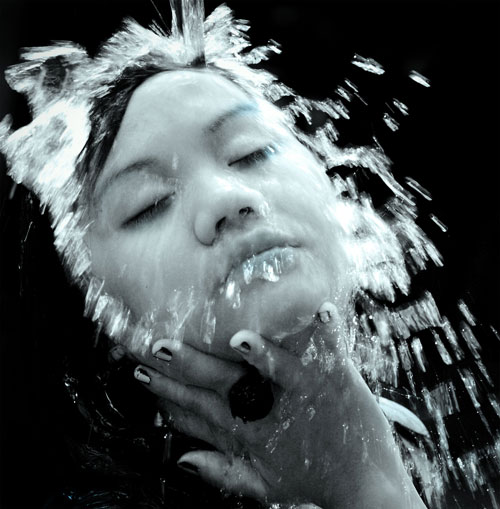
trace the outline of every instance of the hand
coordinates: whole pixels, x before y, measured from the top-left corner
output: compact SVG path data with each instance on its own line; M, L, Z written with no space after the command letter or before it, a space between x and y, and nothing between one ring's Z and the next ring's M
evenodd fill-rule
M404 469L388 423L366 385L349 360L345 348L342 322L333 305L327 302L320 309L318 316L307 332L310 336L309 346L302 356L298 357L251 331L241 331L231 338L230 345L239 352L243 360L272 381L276 404L264 419L246 423L232 416L228 400L228 393L234 383L246 372L245 365L227 361L202 353L187 345L161 340L153 345L153 352L164 359L147 359L149 366L139 366L137 377L159 396L161 410L173 418L174 425L183 432L213 445L218 451L192 451L179 458L179 466L194 471L211 484L268 502L311 502L324 508L337 507L403 508L424 507ZM162 354L161 346L169 351Z

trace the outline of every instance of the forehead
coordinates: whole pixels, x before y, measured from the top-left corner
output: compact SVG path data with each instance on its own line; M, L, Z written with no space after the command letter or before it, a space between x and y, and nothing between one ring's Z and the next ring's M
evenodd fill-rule
M182 71L164 72L160 73L148 79L135 90L130 100L122 122L122 128L135 127L137 123L171 120L170 121L176 123L199 123L206 119L212 118L222 111L249 100L248 96L239 88L227 79L211 71L181 70Z
M130 99L102 172L106 174L128 164L134 159L145 157L153 146L155 151L165 150L168 154L174 147L180 146L197 134L222 114L243 104L254 102L245 92L227 79L212 71L204 70L178 70L159 73L149 78L136 89Z

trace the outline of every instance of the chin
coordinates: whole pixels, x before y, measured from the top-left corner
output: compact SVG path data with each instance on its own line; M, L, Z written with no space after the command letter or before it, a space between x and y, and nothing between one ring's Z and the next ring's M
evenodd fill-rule
M304 347L300 333L311 325L321 304L331 298L331 291L324 279L320 280L289 275L277 282L260 281L248 288L242 293L240 306L235 309L226 301L221 301L217 307L217 325L215 338L211 350L214 353L218 352L224 356L242 359L239 355L234 356L234 352L230 352L229 341L234 334L243 329L251 330L258 333L268 340L281 345L285 349L296 352L302 351Z

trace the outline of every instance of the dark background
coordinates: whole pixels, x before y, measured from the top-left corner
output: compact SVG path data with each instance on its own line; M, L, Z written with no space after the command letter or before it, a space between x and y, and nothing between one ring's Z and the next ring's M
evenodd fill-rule
M411 176L433 193L433 204L422 203L422 223L445 257L445 265L429 283L437 299L453 303L463 298L486 330L491 324L500 331L500 239L499 103L500 79L499 3L482 1L407 1L227 0L237 16L252 21L250 35L253 43L264 43L271 38L282 44L283 55L273 57L268 66L281 80L304 95L316 98L331 96L346 77L358 85L369 106L353 108L358 112L353 120L338 122L341 144L367 142L375 135L392 159L397 177ZM88 332L88 326L78 318L81 312L79 297L64 289L64 277L47 240L47 219L36 215L36 206L20 188L10 200L11 181L2 175L0 194L0 282L1 392L0 505L5 508L40 507L63 471L55 445L60 421L66 417L51 394L57 391L61 373L54 362L62 345ZM19 47L49 44L51 40L74 40L93 51L117 28L126 15L146 25L158 15L149 0L121 1L60 0L56 1L1 0L0 7L0 72L17 61ZM17 127L29 120L23 98L11 92L2 79L0 83L0 117L13 112ZM485 333L482 341L485 361L499 386L500 341ZM409 118L394 113L402 128L393 134L380 119L394 96L409 106ZM383 76L369 75L349 64L354 53L377 60L387 70ZM407 78L413 68L431 80L431 88L423 88ZM426 217L432 211L450 228L442 234ZM157 0L157 5L168 22L168 2ZM210 13L219 2L206 0L206 10ZM477 501L462 507L484 507Z

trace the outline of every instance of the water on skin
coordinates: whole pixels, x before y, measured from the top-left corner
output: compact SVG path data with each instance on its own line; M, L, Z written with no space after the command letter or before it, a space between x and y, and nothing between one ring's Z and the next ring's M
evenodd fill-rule
M231 270L226 281L221 290L224 294L225 298L233 309L238 309L241 305L241 299L242 285L249 285L258 280L266 281L272 283L277 283L282 275L293 262L294 254L290 248L270 250L259 255L253 255Z
M358 100L364 103L357 85L348 80L336 91L341 100L312 101L298 96L289 88L276 82L263 72L250 77L251 85L272 102L285 98L289 100L283 111L292 126L299 116L311 123L316 111L329 117L311 136L293 127L296 137L329 168L340 167L365 170L385 184L392 196L381 210L375 210L367 193L358 190L354 179L332 175L332 184L339 198L335 213L344 234L344 250L354 265L349 275L353 293L362 297L362 309L348 317L346 338L353 361L376 395L380 393L382 385L399 388L400 365L409 381L408 407L418 413L422 405L430 417L428 421L436 453L433 458L422 457L423 447L407 446L406 465L421 479L429 506L438 508L447 483L451 481L472 491L488 492L495 507L494 494L488 483L488 472L500 471L500 436L489 415L500 417L500 406L483 362L480 344L474 332L476 321L464 302L458 302L464 320L457 331L448 318L441 315L432 295L428 292L401 306L396 305L398 294L408 295L412 276L433 264L440 267L443 262L436 248L416 223L418 199L431 200L430 193L412 178L400 184L391 173L390 162L379 146L339 148L336 143L340 135L334 121L350 117L346 104ZM90 274L90 258L82 240L85 234L84 219L71 211L81 189L78 183L69 173L88 135L86 104L81 107L61 100L31 125L10 137L9 119L0 124L0 146L12 167L10 174L17 182L28 181L39 196L43 207L49 205L54 222L56 248L76 281L86 290L85 314L94 320L114 340L133 350L145 351L159 332L154 314L132 320L130 312L120 300L107 294L102 281ZM244 33L246 28L231 21L226 7L216 10L210 21L212 34L210 50L214 55L218 49L226 56L237 54L242 60L234 65L256 63L277 50L275 45L244 54L240 51L248 46ZM233 309L240 307L242 288L259 280L269 284L278 284L286 268L286 261L276 256L264 260L256 256L246 261L230 275L220 289ZM198 303L193 295L176 295L170 310L171 320L163 326L172 338L182 342L184 328L196 306L204 306L199 332L206 343L211 343L216 325L214 302ZM449 417L463 411L465 403L464 395L489 435L483 444L457 455L451 455L447 425ZM458 381L444 380L430 387L417 380L437 368L430 364L428 352L435 347L444 365L451 366L463 361L470 352L474 366L458 369ZM182 60L184 53L200 51L205 41L195 18L202 15L200 9L187 9L182 17L186 26L178 57ZM119 47L143 47L129 38L142 37L132 30L113 48L108 48L108 59L123 62ZM376 76L386 72L376 60L355 55L351 64ZM411 71L408 79L425 88L431 87L429 80L417 71ZM33 166L32 154L42 154L43 171L34 176L30 173ZM312 344L303 358L305 364L322 353ZM80 49L65 50L62 43L58 50L75 59L84 58ZM46 107L45 98L33 98L35 113ZM402 116L409 114L407 106L394 99L393 104ZM284 427L271 438L268 449L272 451ZM393 131L399 126L387 113L386 124ZM432 214L431 219L443 232L447 228ZM57 158L51 151L54 145L61 148ZM250 75L243 66L241 83ZM430 342L422 333L431 329ZM50 132L55 143L46 143ZM293 416L286 416L285 423L293 422ZM60 126L71 126L62 134ZM314 407L307 414L314 419ZM412 407L412 398L421 404ZM9 74L14 79L16 70Z
M414 221L418 216L415 197L395 180L391 173L389 162L379 148L361 147L342 150L335 146L338 133L332 124L319 129L312 138L303 136L302 140L331 166L340 165L365 168L384 181L395 197L385 205L394 218L392 223L382 219L365 193L360 193L354 180L334 175L331 182L340 197L334 211L344 234L344 249L353 265L350 275L352 288L361 293L369 291L388 302L386 306L367 298L364 314L354 316L348 325L351 357L376 394L381 382L396 387L400 386L399 365L406 375L410 389L417 400L422 401L432 419L432 433L436 453L433 459L424 459L419 448L408 448L407 466L416 471L424 486L429 502L435 507L440 507L441 496L451 479L473 490L484 490L487 486L487 468L500 469L500 461L496 452L500 440L488 420L483 407L488 405L496 415L500 415L500 404L493 393L481 391L472 369L461 369L459 373L461 388L450 380L428 388L417 383L420 374L432 370L426 355L429 344L416 335L430 328L434 344L444 364L450 366L465 358L464 345L471 352L488 388L492 386L481 358L480 345L473 332L475 320L465 303L460 301L458 305L464 319L460 326L460 339L448 318L441 315L432 295L428 292L408 304L395 308L388 305L396 300L397 292L408 294L413 273L426 269L429 263L440 266L443 262L436 248ZM241 295L244 287L260 280L272 284L278 284L293 256L285 251L262 256L252 256L233 269L219 291L234 310L242 305ZM457 458L451 455L446 420L461 411L456 391L465 391L480 420L491 437L488 445L467 452ZM98 321L107 307L114 304L113 317L108 326L118 338L129 326L130 318L125 309L111 300L103 291L102 282L94 281L88 288L86 313ZM323 103L295 98L286 113L290 119L302 114L309 119L314 108L326 112L333 118L348 117L345 106L329 101ZM200 333L207 344L212 341L216 324L213 301L205 302ZM132 337L133 347L148 347L153 337L147 319ZM415 180L407 177L406 185L422 199L431 200L430 193ZM173 324L174 334L182 340L182 328L190 313L189 308L177 313L177 325ZM380 74L381 70L373 61L357 59L355 65ZM302 357L306 364L319 355L318 345L310 345ZM270 440L268 450L273 451L279 437L286 429L286 425L279 428ZM427 81L415 74L411 78L427 87ZM445 228L436 218L434 222L445 232ZM308 409L311 416L315 409Z

